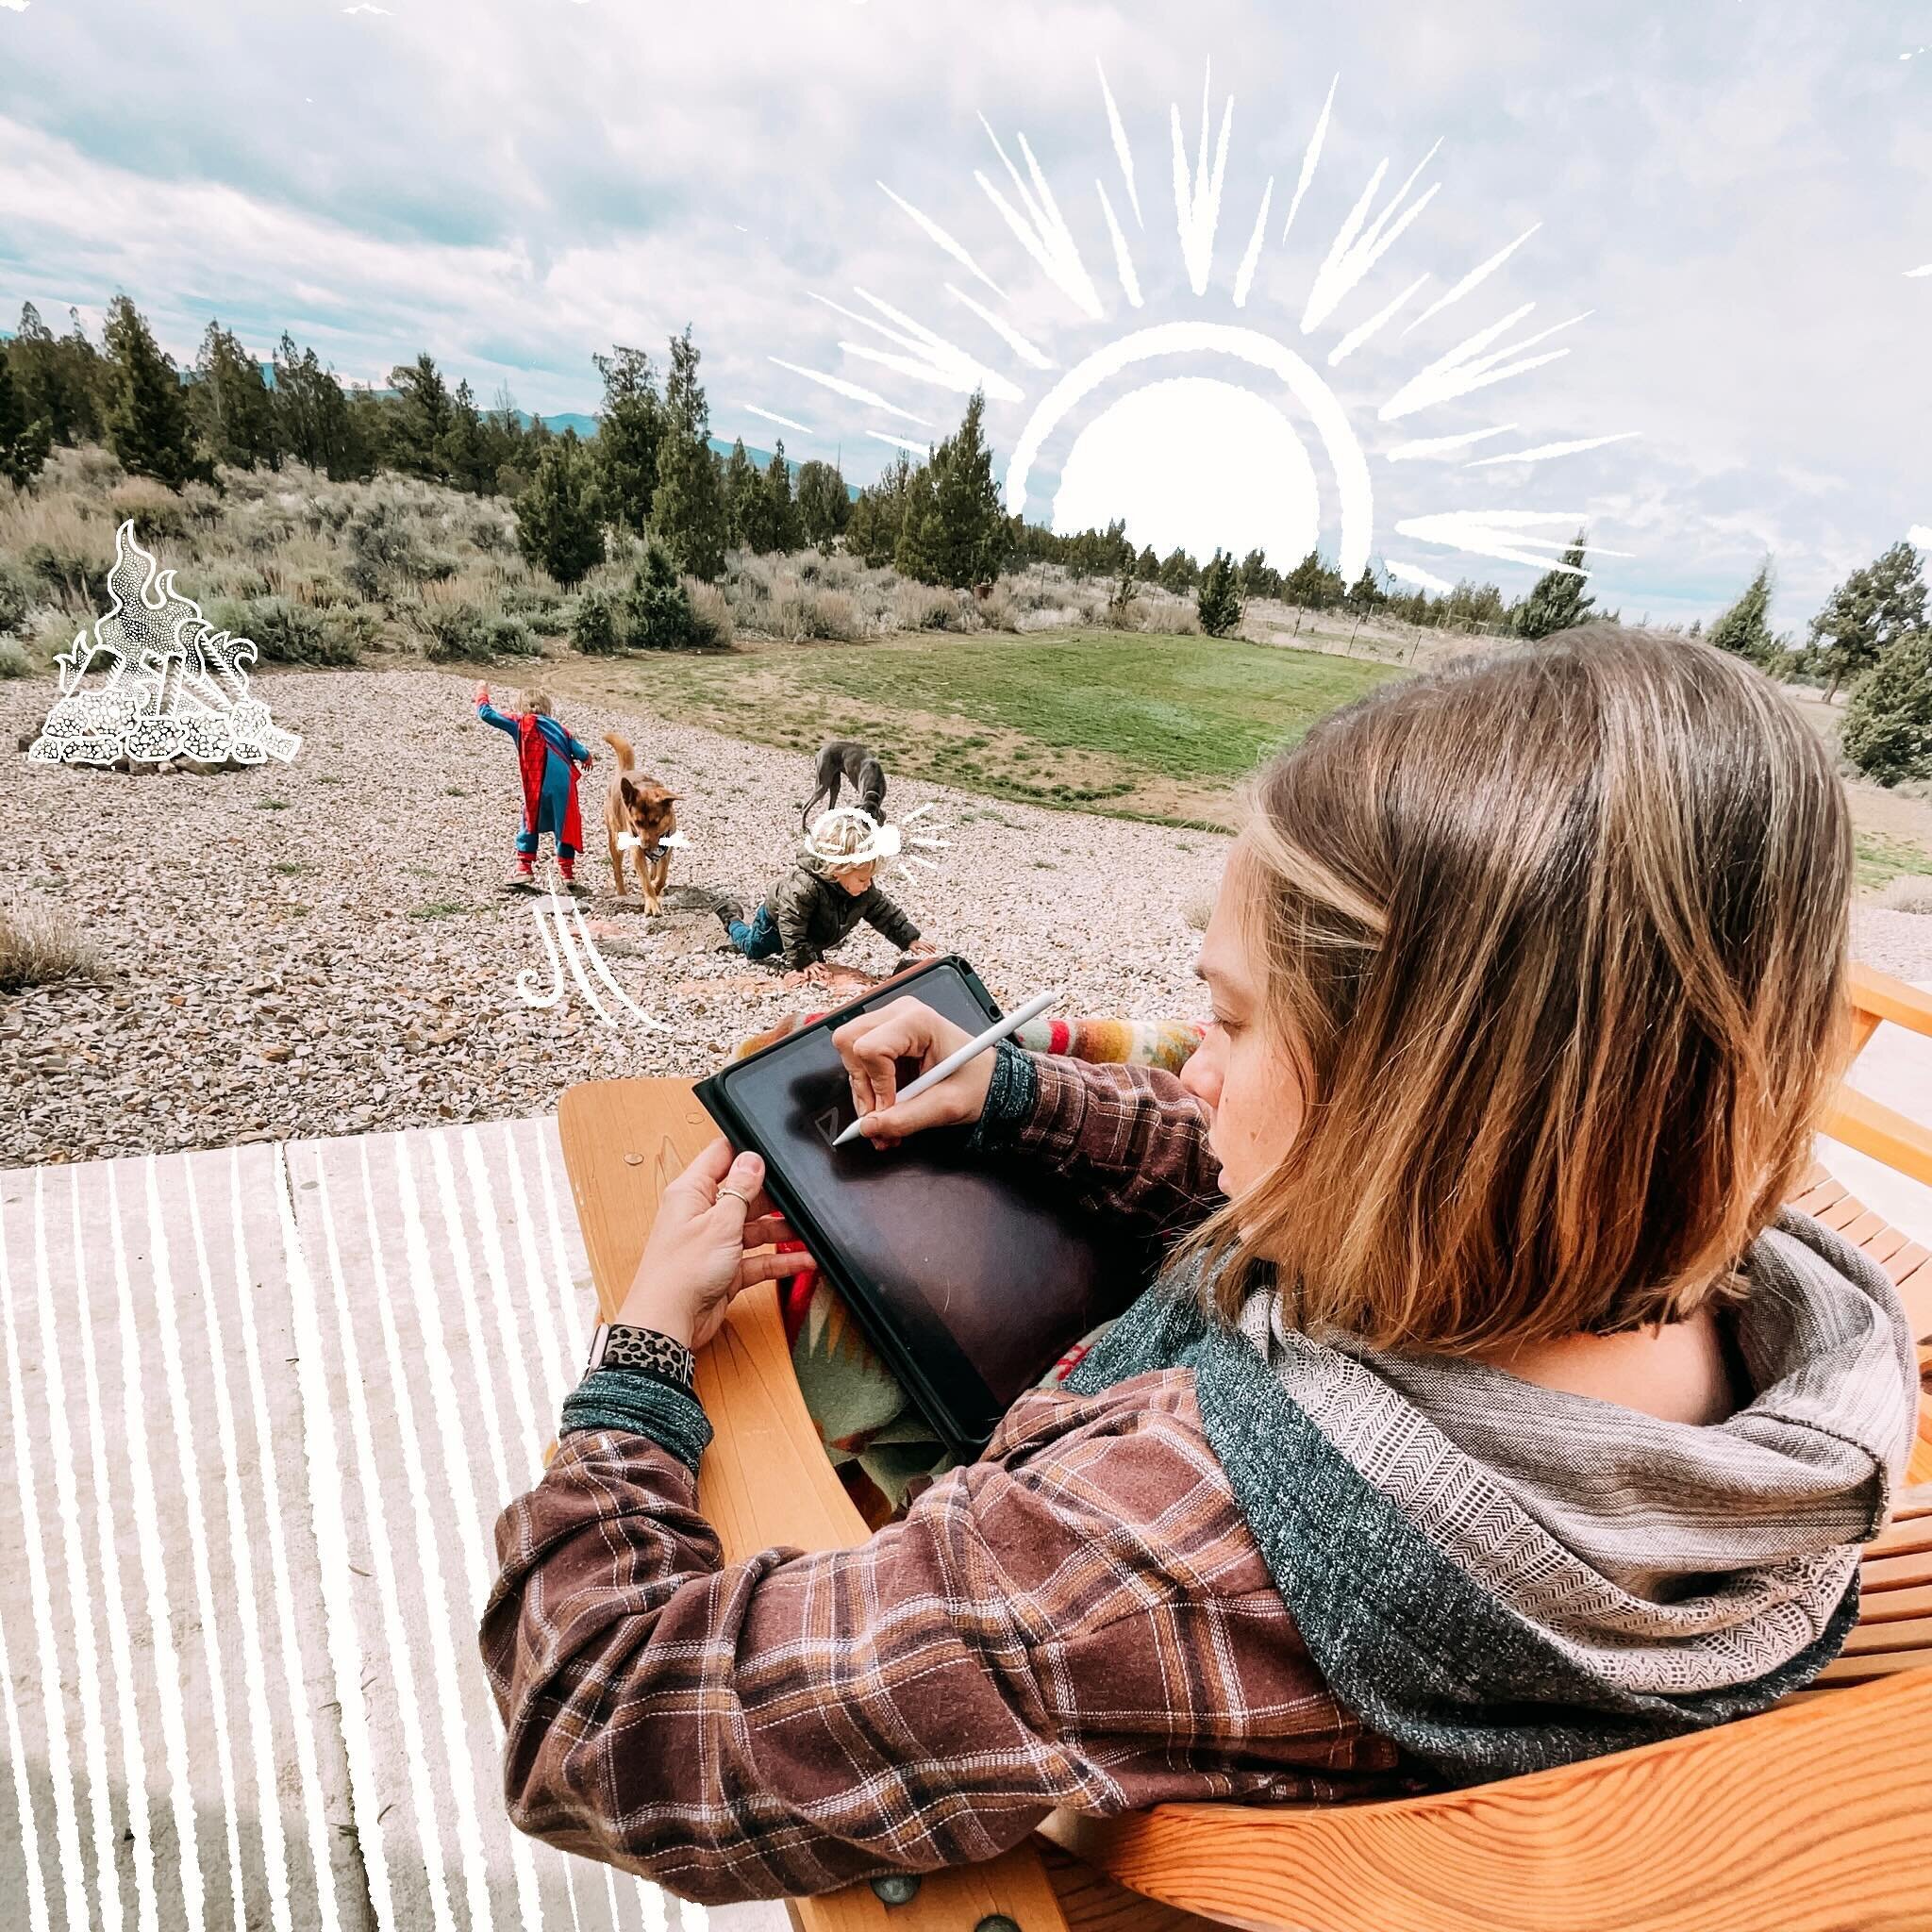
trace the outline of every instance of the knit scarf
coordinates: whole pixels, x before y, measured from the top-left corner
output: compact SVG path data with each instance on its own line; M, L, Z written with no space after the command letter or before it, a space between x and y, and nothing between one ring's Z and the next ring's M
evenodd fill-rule
M1550 1391L1478 1363L1442 1357L1387 1357L1292 1331L1272 1289L1251 1295L1233 1327L1205 1313L1198 1279L1182 1270L1157 1283L1075 1369L1067 1387L1089 1393L1151 1370L1191 1369L1203 1424L1272 1575L1330 1689L1366 1725L1401 1744L1452 1786L1535 1771L1755 1714L1809 1681L1838 1654L1857 1615L1857 1546L1881 1528L1911 1444L1919 1391L1910 1331L1891 1283L1869 1259L1810 1218L1787 1212L1747 1252L1750 1296L1730 1319L1753 1393L1744 1407L1717 1425L1675 1424L1611 1404Z

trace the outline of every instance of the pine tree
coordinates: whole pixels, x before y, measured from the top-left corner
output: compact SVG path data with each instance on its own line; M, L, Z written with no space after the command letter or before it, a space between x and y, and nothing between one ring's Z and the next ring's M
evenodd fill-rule
M1884 785L1932 777L1932 632L1921 630L1892 641L1882 652L1873 669L1853 688L1840 742L1844 756L1866 775Z
M106 338L113 373L114 399L107 425L108 441L125 467L132 474L149 475L175 489L191 479L212 480L212 465L195 450L185 395L175 363L160 351L144 319L128 297L118 295L110 305Z
M1775 661L1782 648L1771 630L1766 617L1772 591L1772 562L1768 557L1743 592L1710 626L1708 642L1763 668Z
M256 358L248 354L233 334L212 320L205 334L189 396L198 439L216 461L240 468L280 467L282 454L275 418L274 399Z
M894 557L895 567L903 574L927 583L963 589L997 575L1004 551L1007 518L983 432L984 394L976 391L971 397L958 432L938 446L914 488L917 501L909 506Z
M708 399L697 376L700 357L689 326L670 342L670 366L664 391L664 431L658 453L658 480L652 507L652 525L678 568L707 582L715 581L723 572L727 521L720 469L708 445L709 423Z
M460 381L449 404L450 423L439 442L437 454L448 479L458 488L480 495L492 491L497 465L492 445L466 378Z
M0 475L21 489L29 487L42 469L49 452L51 438L49 422L44 415L28 420L25 399L9 373L12 355L7 344L0 343Z
M1827 675L1826 702L1834 696L1841 682L1854 681L1898 639L1925 627L1927 591L1915 548L1902 540L1834 589L1824 608L1813 618L1809 630L1810 658Z
M1161 562L1150 543L1143 547L1135 561L1133 574L1140 581L1154 582L1160 576Z
M613 345L610 355L591 357L605 388L603 405L597 418L598 433L594 448L600 471L600 487L608 516L616 525L641 535L649 525L665 428L665 404L659 394L656 371L647 354L623 345Z
M826 549L847 528L854 505L839 468L813 458L802 464L796 478L796 499L804 541Z
M1579 530L1571 547L1564 552L1561 563L1540 578L1515 612L1514 626L1519 636L1536 641L1587 622L1593 599L1583 591L1587 532Z
M1182 594L1195 587L1199 579L1199 571L1191 556L1177 546L1158 565L1155 575L1161 586L1175 594Z
M1311 549L1283 580L1282 595L1285 600L1303 608L1321 610L1341 603L1345 591L1340 573L1327 564L1317 549Z
M571 428L545 448L530 486L516 502L519 547L526 560L546 570L565 589L578 583L604 557L602 526L597 512L591 458Z
M390 386L397 392L387 417L388 437L387 455L391 466L407 474L441 481L450 476L441 448L454 425L454 407L445 381L430 355L423 352L412 364L395 366L390 373Z
M625 599L625 642L635 649L686 649L703 641L691 599L662 544L655 539L650 540Z
M1226 636L1239 628L1243 612L1243 602L1235 564L1231 557L1217 547L1210 562L1203 574L1197 599L1197 613L1203 631L1213 637Z
M15 338L9 348L14 381L25 414L31 420L46 419L53 440L68 447L98 434L98 358L84 335L58 341L32 303L24 303Z
M1366 615L1387 603L1387 596L1377 580L1372 568L1365 564L1360 575L1349 589L1345 600L1349 608L1359 615Z
M791 486L791 471L781 439L776 444L763 479L764 493L769 504L771 548L781 553L798 549L801 541L800 522Z
M370 475L373 452L333 372L323 367L313 348L300 351L285 331L273 360L277 440L290 457L325 474L333 481L354 480Z
M852 508L846 532L848 548L870 567L877 568L891 564L897 552L908 509L916 495L915 471L908 455L903 450L874 484L863 490Z
M767 546L764 542L767 505L760 477L749 458L741 438L736 439L724 469L723 483L729 542L756 555Z

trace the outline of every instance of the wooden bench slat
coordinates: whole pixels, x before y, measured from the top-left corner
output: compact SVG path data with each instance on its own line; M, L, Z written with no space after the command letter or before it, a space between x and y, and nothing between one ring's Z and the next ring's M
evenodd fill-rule
M1901 1491L1896 1498L1892 1514L1894 1522L1912 1520L1924 1516L1932 1516L1932 1484L1915 1484Z
M1868 1242L1884 1232L1889 1225L1881 1214L1868 1210L1841 1230L1846 1240L1855 1247L1865 1249Z
M1860 1602L1860 1625L1901 1618L1932 1615L1932 1583L1875 1591L1862 1591Z
M1866 1546L1863 1561L1911 1552L1932 1552L1932 1514L1912 1517L1895 1517L1894 1521Z
M1902 1653L1857 1656L1847 1652L1825 1668L1815 1681L1821 1684L1844 1685L1865 1682L1880 1677L1932 1668L1932 1652L1917 1647Z
M1843 1654L1864 1656L1890 1653L1916 1653L1932 1664L1932 1616L1859 1624L1846 1641Z
M1909 1552L1904 1554L1869 1558L1860 1565L1861 1589L1866 1591L1881 1591L1891 1588L1932 1584L1932 1553Z
M1857 1221L1865 1211L1860 1202L1848 1194L1814 1217L1827 1226L1841 1233Z
M1888 1224L1874 1236L1860 1244L1863 1252L1875 1262L1884 1265L1907 1244L1908 1238L1902 1230Z
M1908 1241L1887 1259L1887 1271L1896 1286L1932 1256L1932 1249L1915 1241Z
M1841 1185L1828 1177L1802 1194L1790 1204L1795 1210L1816 1217L1836 1203L1845 1198L1846 1191Z

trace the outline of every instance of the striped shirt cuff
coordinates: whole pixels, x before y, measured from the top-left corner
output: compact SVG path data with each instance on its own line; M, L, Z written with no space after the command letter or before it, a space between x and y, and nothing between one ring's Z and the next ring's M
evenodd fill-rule
M611 1430L646 1436L696 1473L702 1454L714 1434L697 1397L653 1373L618 1367L591 1372L564 1401L559 1430L560 1439L584 1430Z

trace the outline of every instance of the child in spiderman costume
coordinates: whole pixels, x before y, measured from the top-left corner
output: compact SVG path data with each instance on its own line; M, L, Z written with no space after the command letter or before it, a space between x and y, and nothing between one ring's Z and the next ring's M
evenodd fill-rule
M525 710L504 713L491 707L488 684L478 683L474 695L478 717L511 736L517 742L523 794L522 828L516 840L517 866L506 882L507 890L519 891L535 889L534 863L541 836L547 830L555 841L558 868L567 889L575 896L588 896L590 889L574 878L575 858L583 844L577 782L579 765L587 771L592 765L592 754L554 719L549 699L541 693L530 693Z

